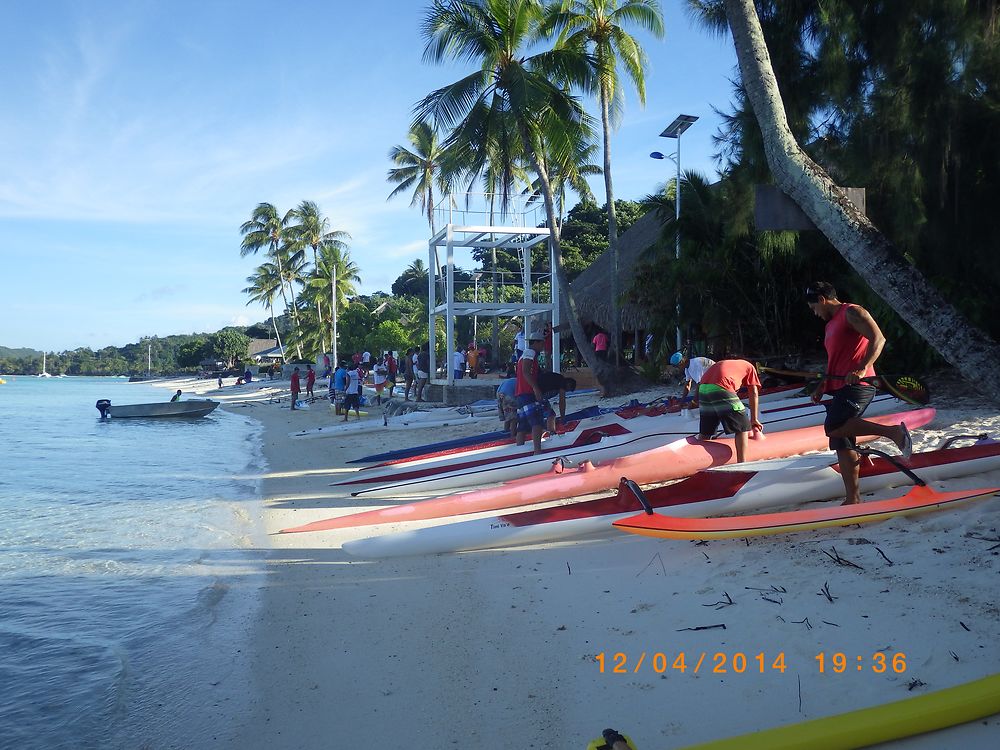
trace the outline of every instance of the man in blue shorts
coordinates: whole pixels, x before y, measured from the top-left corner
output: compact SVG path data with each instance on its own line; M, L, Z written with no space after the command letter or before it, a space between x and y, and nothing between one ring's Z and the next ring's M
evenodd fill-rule
M544 398L538 379L539 369L538 356L544 345L544 338L541 332L533 331L527 337L527 346L517 364L515 394L517 402L517 415L518 419L516 441L519 446L524 444L526 435L531 432L535 454L540 454L542 433L548 417L548 405Z

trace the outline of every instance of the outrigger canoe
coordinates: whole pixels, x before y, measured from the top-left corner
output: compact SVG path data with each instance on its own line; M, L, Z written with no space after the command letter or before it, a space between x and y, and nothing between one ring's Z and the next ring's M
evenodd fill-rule
M505 482L545 474L556 457L564 464L607 461L658 448L698 432L698 417L664 414L657 416L622 420L610 415L594 420L608 420L596 423L593 430L586 429L569 444L570 436L553 439L553 444L534 455L529 447L508 446L491 449L484 455L450 455L422 462L411 462L374 469L366 469L332 485L357 487L351 495L362 497L392 497L402 495L428 495L443 491ZM773 439L783 431L822 423L826 414L825 404L813 404L809 399L798 399L787 405L783 402L760 411L760 421L764 425L768 440ZM885 393L872 400L866 415L876 415L894 409L900 402Z
M614 522L616 528L630 533L660 538L681 539L724 539L768 535L882 521L890 518L952 507L959 503L990 496L1000 491L1000 487L994 487L942 492L923 485L911 489L900 497L851 505L839 505L766 514L755 514L714 518L690 518L652 513L631 516Z
M422 446L408 455L396 455L397 451L381 454L387 457L364 467L359 467L359 472L381 471L385 467L431 460L462 454L478 454L489 449L515 448L508 429ZM664 413L663 407L651 406L634 401L632 403L611 408L590 407L568 415L553 433L545 433L543 443L555 437L578 433L590 426L595 426L612 422L618 417L628 420L637 416ZM363 462L358 460L353 463Z
M394 463L402 460L428 458L439 455L451 454L496 445L510 445L514 442L506 431L496 431L480 435L476 435L371 455L349 461L347 463L365 463L369 464ZM632 410L658 406L659 400L647 405L634 400L630 403L615 407L592 407L565 415L566 429L561 429L560 433L570 431L577 426L571 422L604 414L628 412ZM801 391L801 384L796 385L780 386L762 390L760 396L761 403L790 398L794 394ZM671 398L661 401L671 413L680 411L681 406L680 399Z
M393 533L344 543L344 550L359 557L374 558L465 551L554 542L608 532L613 522L634 520L637 525L645 517L635 515L641 504L624 478L615 496ZM705 516L752 511L843 497L843 484L835 456L826 454L737 464L709 469L670 485L646 489L643 495L653 509L664 509L678 521L703 521ZM1000 442L989 442L971 446L914 453L909 461L895 460L928 482L1000 470ZM888 458L876 458L862 463L860 489L865 493L912 483L913 479Z
M736 459L733 439L701 441L688 437L658 448L595 465L588 461L574 469L567 469L559 462L546 474L503 484L498 486L322 520L301 526L285 529L284 533L330 530L404 521L432 519L505 509L607 491L617 486L621 477L627 476L640 484L651 484L689 476L700 470L732 463ZM748 460L785 457L827 448L828 441L821 426L813 426L771 434L766 440L749 441ZM909 411L871 417L871 421L887 425L903 423L912 429L928 424L934 418L934 408Z

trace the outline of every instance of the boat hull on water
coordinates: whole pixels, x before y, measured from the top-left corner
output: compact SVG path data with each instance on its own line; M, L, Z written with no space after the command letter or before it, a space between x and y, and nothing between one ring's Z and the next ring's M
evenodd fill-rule
M322 531L404 521L425 520L505 509L607 491L617 486L621 477L629 477L640 484L651 484L689 476L700 470L732 463L736 459L733 439L701 441L688 437L655 449L594 465L588 461L576 469L554 468L546 474L506 483L498 486L338 517L283 530L287 532ZM779 432L762 441L750 441L747 459L754 460L783 457L826 448L829 441L820 425ZM906 423L910 429L924 425L933 419L935 410L927 408L869 418L881 424Z
M107 416L113 419L140 418L159 418L182 417L193 418L205 416L213 411L219 406L219 402L206 399L193 399L186 401L162 402L139 404L109 405Z

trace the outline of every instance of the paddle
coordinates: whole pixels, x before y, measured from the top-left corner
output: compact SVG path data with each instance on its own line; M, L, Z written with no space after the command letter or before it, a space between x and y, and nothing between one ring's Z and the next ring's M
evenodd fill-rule
M881 388L895 397L912 405L924 406L928 404L930 399L928 387L923 382L910 374L900 376L878 376L861 379ZM763 373L800 377L815 379L814 383L807 385L806 390L811 393L820 382L831 377L843 378L843 375L832 375L815 372L784 370L762 366L758 366L758 370Z

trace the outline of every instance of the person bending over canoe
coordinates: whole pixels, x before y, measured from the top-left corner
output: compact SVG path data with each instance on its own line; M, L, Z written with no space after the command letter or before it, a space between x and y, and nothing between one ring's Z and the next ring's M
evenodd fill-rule
M693 400L698 400L698 386L705 371L716 362L706 357L690 357L681 350L673 354L669 361L671 365L677 367L683 371L684 397L691 395Z
M576 382L574 378L565 377L559 373L543 370L538 373L538 382L543 394L543 399L547 401L552 398L558 396L558 418L560 422L565 421L566 407L566 393L576 390ZM550 432L554 433L556 429L556 412L549 407L548 412L548 422L547 427Z
M909 459L912 449L912 440L905 423L894 426L885 426L861 418L874 396L877 389L866 380L875 376L874 364L880 355L885 344L885 337L868 311L858 305L839 302L834 286L826 282L815 282L806 289L806 302L815 315L825 321L824 345L828 355L827 374L811 398L818 404L824 392L831 393L824 428L830 439L830 448L837 453L846 493L845 504L861 503L858 486L860 462L854 439L860 436L875 435L892 439L901 450L904 458Z
M761 385L755 366L746 360L731 359L720 361L712 365L701 375L697 393L700 404L700 423L698 439L709 440L721 424L726 434L735 434L736 462L741 463L745 461L749 433L753 430L763 430L759 418L759 407L758 390ZM749 413L737 394L741 387L746 387L749 398Z
M541 439L548 413L548 408L538 381L539 368L538 355L544 345L544 339L541 332L531 332L527 338L527 346L517 364L515 393L518 407L517 414L518 419L516 441L516 445L523 445L528 432L531 432L535 454L541 453Z
M180 400L182 394L182 390L177 390L170 400L172 402L176 402Z

